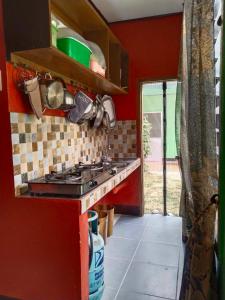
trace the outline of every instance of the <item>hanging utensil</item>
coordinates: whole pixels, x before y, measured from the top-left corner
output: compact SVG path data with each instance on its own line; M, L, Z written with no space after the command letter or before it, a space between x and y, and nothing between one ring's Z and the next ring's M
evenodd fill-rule
M65 88L64 89L64 97L63 104L58 108L61 109L65 111L67 111L73 108L74 106L75 108L75 100L73 94L70 92Z
M39 120L41 118L43 113L42 110L42 106L40 90L39 86L38 77L35 77L35 78L28 80L27 79L24 83L25 93L28 94L29 100L30 103L33 110L33 111Z
M101 125L104 113L104 108L101 101L101 97L102 96L98 95L96 97L96 102L97 112L95 120L93 126L95 128L97 128Z
M75 98L75 102L76 106L72 109L69 111L68 116L67 115L69 121L73 123L83 122L86 119L90 118L92 114L93 104L93 102L91 98L81 91L80 91L76 94Z
M104 126L105 126L110 129L114 128L116 124L116 119L115 108L114 103L111 96L105 95L102 99L102 104L104 108L105 113L104 114Z
M45 78L40 80L41 83L40 86L43 104L45 108L46 107L50 109L59 109L62 104L63 104L64 98L64 85L62 81L60 80L56 80L52 79L51 75L49 73L45 75Z

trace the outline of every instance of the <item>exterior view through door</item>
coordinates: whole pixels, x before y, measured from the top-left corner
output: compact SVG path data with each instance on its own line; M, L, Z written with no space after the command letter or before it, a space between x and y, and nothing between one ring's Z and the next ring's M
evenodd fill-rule
M176 104L176 97L177 81L168 81L166 82L159 82L143 83L142 88L142 135L144 166L143 170L144 186L144 201L145 213L166 213L175 215L179 215L179 211L181 187L181 179L178 161L178 156L176 144L175 124Z

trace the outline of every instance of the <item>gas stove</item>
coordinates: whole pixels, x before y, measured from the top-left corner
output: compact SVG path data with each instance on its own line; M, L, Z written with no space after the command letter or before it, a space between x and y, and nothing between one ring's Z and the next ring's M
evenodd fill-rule
M70 197L80 197L83 195L109 179L117 173L117 167L111 164L105 164L101 162L100 163L90 164L86 164L80 163L71 168L65 170L61 172L52 172L49 174L47 174L43 177L28 181L28 190L31 195L49 195L56 196L58 195Z

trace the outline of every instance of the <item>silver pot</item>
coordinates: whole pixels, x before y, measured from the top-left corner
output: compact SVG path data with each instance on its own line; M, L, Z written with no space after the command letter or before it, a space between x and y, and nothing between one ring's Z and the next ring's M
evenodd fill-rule
M65 84L63 80L59 78L55 79L55 80L50 77L41 80L40 88L42 97L43 106L47 108L52 109L69 110L75 106L75 102L74 97L67 89Z
M59 109L62 104L63 104L64 98L64 86L62 81L60 80L56 80L52 79L51 75L47 74L44 79L41 79L40 82L41 97L42 97L43 106L50 109Z

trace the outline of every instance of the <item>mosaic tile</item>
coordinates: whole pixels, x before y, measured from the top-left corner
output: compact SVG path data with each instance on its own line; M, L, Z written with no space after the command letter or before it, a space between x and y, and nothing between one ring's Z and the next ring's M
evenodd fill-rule
M110 151L110 155L115 158L134 158L137 156L136 135L136 121L134 120L127 120L123 121L117 121L116 127L109 133L109 142L111 150Z
M38 121L34 115L29 114L11 113L10 115L14 173L15 191L18 196L21 187L23 191L26 187L25 182L25 177L29 180L36 178L52 171L60 171L64 168L71 167L80 161L84 163L98 162L109 143L111 147L111 151L110 155L115 158L124 158L136 157L136 121L118 121L116 128L109 133L109 137L107 137L105 130L101 128L97 129L90 128L87 124L78 125L70 123L63 117L45 116Z
M20 190L20 184L23 191L25 187L24 179L26 174L27 179L30 180L38 177L50 172L52 170L61 171L63 167L69 168L80 161L89 163L94 160L98 161L101 158L103 149L106 145L105 132L101 129L90 129L86 123L80 126L67 122L65 118L59 117L45 116L38 121L35 116L30 114L10 113L11 127L11 133L13 157L15 189L16 194L18 195ZM22 173L23 175L23 183L22 180Z

